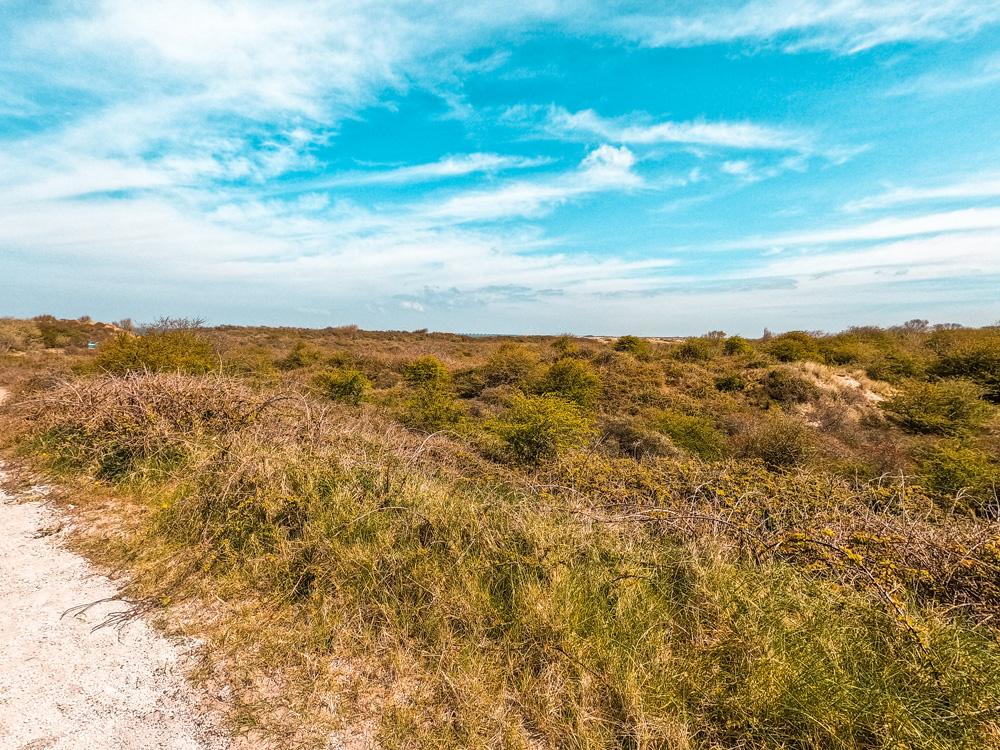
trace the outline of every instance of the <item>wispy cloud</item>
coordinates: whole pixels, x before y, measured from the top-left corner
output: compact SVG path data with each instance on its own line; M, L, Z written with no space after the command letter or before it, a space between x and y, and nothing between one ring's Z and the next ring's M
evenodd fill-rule
M844 209L849 212L879 209L902 204L944 200L955 200L1000 197L1000 176L992 175L986 175L960 182L927 187L900 187L891 189L881 194L866 197L845 204Z
M1000 84L1000 56L992 55L978 60L970 70L945 74L937 72L924 74L891 89L886 94L891 97L919 95L928 96L936 96L957 93Z
M464 176L476 173L487 173L494 174L506 170L531 168L548 164L554 160L546 157L534 157L506 156L493 153L473 153L469 154L446 156L435 162L394 168L393 169L343 173L331 178L318 180L305 186L306 189L315 189L323 185L403 184L437 180Z
M768 264L755 270L754 275L768 276L781 275L803 278L817 278L837 276L850 277L860 273L869 274L879 270L908 276L911 280L957 278L1000 274L1000 226L986 231L972 231L928 237L913 237L852 250L776 257Z
M633 145L682 144L750 150L813 151L810 138L803 134L748 122L708 121L657 121L648 115L641 114L618 118L604 118L592 109L572 112L555 105L543 110L542 128L560 137L591 139L595 138L608 142ZM524 108L510 111L509 118L529 117L532 112Z
M460 222L492 220L513 216L531 217L537 216L570 199L592 193L613 190L630 190L642 186L643 180L631 170L636 160L633 153L626 146L616 147L605 144L590 152L575 171L547 180L514 182L489 191L472 191L452 198L426 212L428 216Z
M856 53L877 46L905 41L940 40L964 37L987 25L1000 21L1000 7L992 0L840 0L833 2L818 0L756 0L751 2L731 2L698 7L711 9L693 13L678 12L673 9L626 14L616 19L615 26L628 36L651 46L689 46L741 40L776 45L790 52L813 49L824 49L846 54Z
M754 238L732 243L730 248L766 248L796 246L815 246L842 243L887 240L896 238L984 229L1000 228L1000 208L973 208L904 218L890 217L859 225L765 238Z

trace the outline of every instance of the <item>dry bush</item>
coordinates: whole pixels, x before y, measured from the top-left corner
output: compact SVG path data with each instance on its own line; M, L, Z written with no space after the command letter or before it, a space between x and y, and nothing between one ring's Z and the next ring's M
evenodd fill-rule
M753 420L748 427L734 438L735 454L743 458L758 459L771 468L787 468L802 465L818 453L818 442L814 432L799 418L786 415L777 410L762 419Z

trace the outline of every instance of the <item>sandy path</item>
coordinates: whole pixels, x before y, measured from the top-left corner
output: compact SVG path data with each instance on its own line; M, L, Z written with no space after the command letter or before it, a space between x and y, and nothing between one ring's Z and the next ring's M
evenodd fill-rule
M115 595L117 589L107 578L97 575L84 559L59 547L59 538L65 531L40 536L66 522L54 511L37 502L20 502L0 490L0 750L221 750L228 746L222 734L195 709L196 697L182 675L182 648L169 642L141 621L130 622L120 633L110 627L91 632L111 612L122 610L121 602L98 605L79 618L59 616L69 608Z

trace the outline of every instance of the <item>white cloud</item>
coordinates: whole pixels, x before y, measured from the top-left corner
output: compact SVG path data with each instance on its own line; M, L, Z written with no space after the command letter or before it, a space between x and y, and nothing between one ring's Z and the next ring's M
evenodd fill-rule
M870 196L845 204L844 209L849 212L854 212L873 209L879 209L902 204L943 200L956 200L974 198L986 198L1000 196L1000 178L992 174L951 184L920 188L908 187L895 188L878 195Z
M637 188L643 184L641 178L632 171L635 160L634 154L625 146L615 147L605 144L587 154L576 171L545 180L512 182L495 190L467 192L452 198L441 205L425 209L426 216L459 222L494 220L513 216L532 217L541 215L572 198L592 193L613 190L625 190Z
M910 281L976 277L1000 274L1000 228L987 231L965 232L928 237L915 237L853 250L784 256L756 270L754 274L764 276L782 275L802 278L825 276L843 276L842 284L856 283L859 273L869 277L875 271L890 271L905 274Z
M728 248L770 248L788 246L815 246L853 242L874 241L922 235L1000 228L1000 208L973 208L905 218L890 217L860 225L766 238L753 238L729 244Z
M959 73L944 74L935 72L919 76L888 91L887 96L910 96L915 95L936 96L968 91L1000 83L1000 56L993 55L979 60L975 64L973 69Z
M602 117L591 108L573 113L561 107L552 106L547 110L543 126L552 133L562 136L582 136L597 137L604 141L634 145L645 145L670 143L742 149L812 151L808 136L747 122L672 121L654 122L646 115L612 119Z
M711 9L689 14L651 11L621 15L613 24L627 36L650 46L689 46L741 40L775 44L790 52L812 49L824 49L849 54L882 45L905 41L942 40L964 37L1000 20L1000 5L992 0L791 0L754 0L756 1L695 6Z
M313 189L321 185L400 184L435 180L468 175L481 172L492 173L513 169L522 169L535 167L551 163L551 159L500 155L493 153L472 153L468 154L446 156L435 162L401 167L385 170L343 173L333 178L319 180L307 186Z
M733 161L727 161L722 164L721 169L725 173L736 176L747 176L750 174L752 166L751 162L744 160L735 160Z

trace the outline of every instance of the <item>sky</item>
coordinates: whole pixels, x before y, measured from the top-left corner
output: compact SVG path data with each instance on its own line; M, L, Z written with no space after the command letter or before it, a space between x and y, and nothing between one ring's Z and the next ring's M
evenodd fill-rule
M494 333L696 335L713 329L750 336L793 329L837 331L852 325L889 325L915 318L979 326L1000 318L1000 0L755 0L751 2L536 0L397 0L161 0L1 0L0 5L0 315L151 319L161 316L205 317L211 323Z

